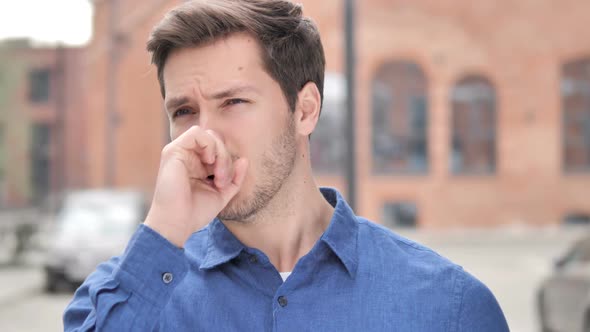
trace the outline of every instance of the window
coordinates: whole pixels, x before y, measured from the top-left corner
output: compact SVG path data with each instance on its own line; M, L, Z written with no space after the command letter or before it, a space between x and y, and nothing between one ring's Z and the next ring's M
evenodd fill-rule
M494 88L487 79L481 76L467 76L459 81L452 90L451 98L452 134L451 142L452 152L450 160L450 170L456 174L487 174L495 172L496 162L496 94Z
M50 186L50 162L51 158L50 151L51 128L46 124L35 124L32 129L32 145L30 150L31 152L31 176L33 188L33 199L35 203L38 203L49 194Z
M347 151L346 142L344 138L346 106L345 89L345 79L342 74L330 73L326 73L324 85L324 98L323 105L319 121L316 128L311 136L310 146L312 166L315 173L320 174L343 174L345 162L344 158Z
M427 80L421 68L415 63L404 61L395 61L383 65L377 73L372 85L372 136L373 172L377 174L387 174L426 173L428 169L428 144L427 140L428 120Z
M3 165L3 163L5 155L5 150L4 152L5 146L5 125L2 123L0 123L0 165Z
M49 100L50 92L50 71L47 69L38 69L30 72L29 75L29 101L36 103L45 102Z
M573 61L562 66L561 88L563 120L563 138L562 147L563 167L566 172L590 171L590 57L582 60Z
M0 124L0 204L2 201L1 196L2 196L4 180L5 180L6 162L8 158L6 156L8 151L7 150L5 144L5 129L4 124Z
M575 213L570 213L564 216L562 220L563 225L590 225L590 215L583 213L577 213L573 212Z
M382 215L382 222L384 226L389 227L416 227L418 215L416 204L411 202L388 202L383 206Z

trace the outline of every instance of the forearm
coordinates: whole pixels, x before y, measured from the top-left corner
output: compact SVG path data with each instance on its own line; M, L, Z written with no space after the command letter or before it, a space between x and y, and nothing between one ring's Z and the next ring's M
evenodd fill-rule
M64 331L72 331L132 330L151 331L157 325L160 314L175 288L183 279L188 269L183 250L178 248L148 227L142 225L134 235L123 255L100 265L94 273L90 275L81 287L77 290L73 300L68 306L64 314Z

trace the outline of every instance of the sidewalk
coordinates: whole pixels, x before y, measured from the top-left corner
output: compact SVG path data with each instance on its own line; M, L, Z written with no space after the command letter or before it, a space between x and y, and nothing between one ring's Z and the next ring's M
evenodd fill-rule
M43 275L42 271L39 267L21 266L8 266L0 265L0 308L11 305L36 294L42 291L43 283Z

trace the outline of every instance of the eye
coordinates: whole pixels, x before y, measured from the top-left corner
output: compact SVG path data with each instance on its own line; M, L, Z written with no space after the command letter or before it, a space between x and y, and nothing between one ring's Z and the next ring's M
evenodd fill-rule
M234 98L226 101L223 105L224 106L231 106L244 103L247 103L247 101L243 99L235 98Z
M187 108L183 108L179 109L173 113L172 118L176 118L180 116L191 114L195 114L196 113Z

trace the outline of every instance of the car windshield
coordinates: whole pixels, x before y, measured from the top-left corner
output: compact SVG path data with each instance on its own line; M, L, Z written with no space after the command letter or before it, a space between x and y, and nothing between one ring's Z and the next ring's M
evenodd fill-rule
M59 230L64 235L86 233L107 235L128 234L128 230L136 225L139 217L137 212L129 206L123 205L111 205L107 206L101 205L92 205L88 204L73 207L63 210L60 217Z

